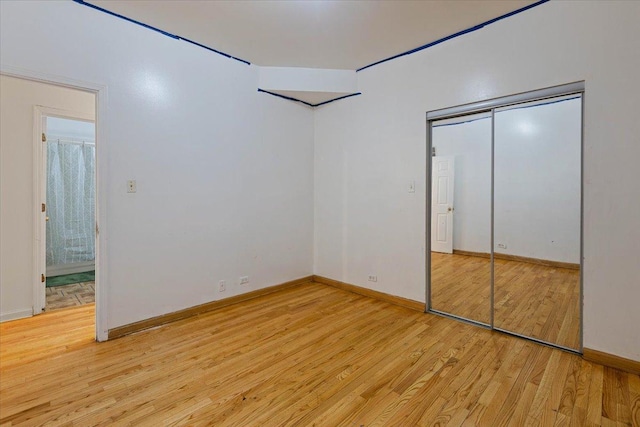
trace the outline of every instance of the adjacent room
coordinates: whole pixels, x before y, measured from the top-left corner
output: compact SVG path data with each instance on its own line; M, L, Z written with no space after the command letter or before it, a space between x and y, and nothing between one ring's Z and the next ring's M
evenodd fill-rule
M272 1L0 0L0 425L429 426L561 425L640 426L640 198L639 139L640 2L533 0L387 1Z
M45 248L46 254L46 309L50 310L86 304L94 302L95 260L95 124L91 121L86 121L55 117L45 117L45 138L47 143L46 162L46 202L45 206L46 240Z

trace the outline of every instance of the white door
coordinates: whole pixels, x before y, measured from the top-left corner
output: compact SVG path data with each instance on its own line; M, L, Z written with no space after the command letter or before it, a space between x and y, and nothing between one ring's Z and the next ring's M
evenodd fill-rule
M436 156L432 158L432 196L431 207L432 211L431 224L431 250L435 252L449 253L453 253L453 217L454 207L453 203L454 197L454 156Z
M35 177L40 181L36 184L40 190L36 209L39 213L37 223L38 231L36 234L36 247L38 252L36 270L36 286L39 282L38 291L34 296L34 306L33 315L38 314L45 310L46 304L46 222L48 219L46 208L47 170L47 144L46 140L47 126L47 117L43 115L41 109L36 109L36 118L41 123L40 131L35 136L35 142L39 147L39 151L36 155L40 158L39 164L40 170L35 172Z

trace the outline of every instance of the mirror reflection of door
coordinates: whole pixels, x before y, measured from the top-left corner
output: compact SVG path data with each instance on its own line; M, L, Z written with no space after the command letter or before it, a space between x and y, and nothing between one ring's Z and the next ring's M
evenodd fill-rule
M454 192L454 156L434 156L432 159L432 169L433 173L432 186L432 200L431 251L436 252L447 253L451 254L453 251L453 214Z
M483 113L432 122L431 138L434 155L432 159L431 263L431 308L436 311L486 324L490 324L491 310L491 270L490 261L491 239L491 114Z
M580 252L581 196L581 131L582 104L581 95L566 96L495 109L494 164L494 281L495 315L494 324L496 328L574 349L580 349Z

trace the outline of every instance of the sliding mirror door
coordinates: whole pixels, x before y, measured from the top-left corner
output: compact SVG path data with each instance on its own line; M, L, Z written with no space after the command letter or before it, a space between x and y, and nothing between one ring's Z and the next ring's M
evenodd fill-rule
M494 328L575 350L580 350L581 322L580 258L581 254L581 168L582 96L578 94L513 105L494 110Z
M442 120L432 121L431 128L432 165L430 248L430 309L434 311L489 325L491 321L491 158L492 129L490 113L482 113Z

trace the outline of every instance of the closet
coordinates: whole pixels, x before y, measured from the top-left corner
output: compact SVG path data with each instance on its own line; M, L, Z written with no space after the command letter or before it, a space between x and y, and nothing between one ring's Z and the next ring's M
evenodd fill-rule
M584 82L579 82L427 113L428 152L432 156L427 166L428 187L427 231L427 311L451 317L574 352L580 352L582 347L582 126Z

